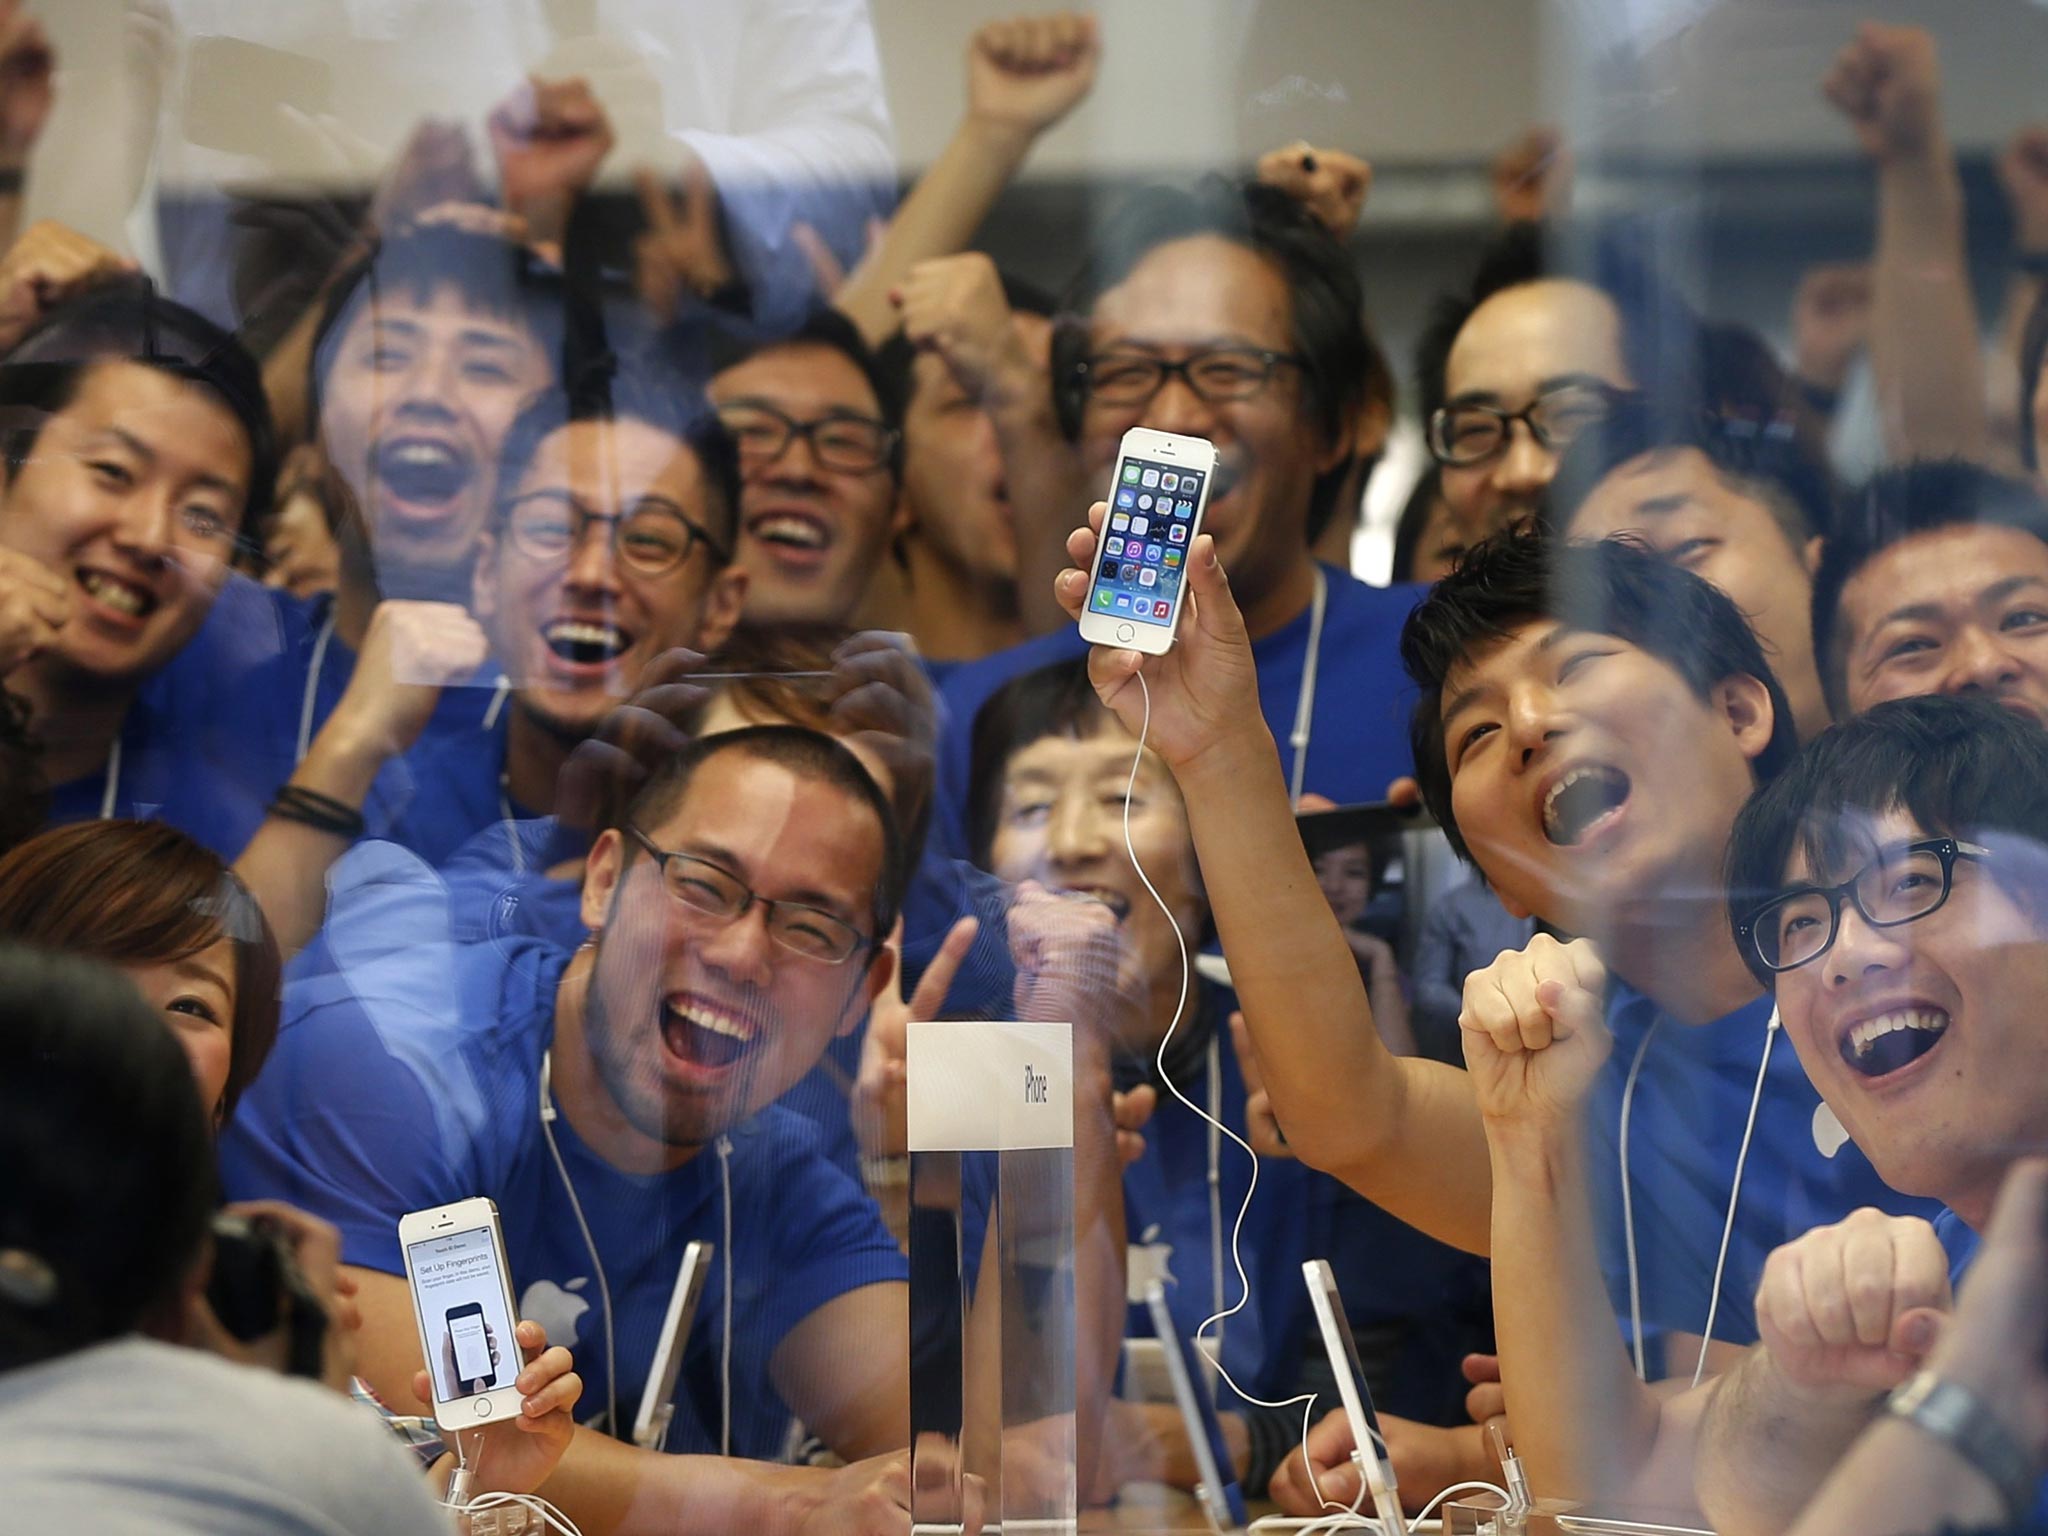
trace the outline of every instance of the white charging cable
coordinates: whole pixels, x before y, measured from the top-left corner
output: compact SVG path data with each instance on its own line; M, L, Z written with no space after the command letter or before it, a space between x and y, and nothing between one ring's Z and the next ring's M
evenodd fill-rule
M1130 807L1149 732L1151 707L1148 683L1142 671L1135 674L1143 701L1141 724L1124 795L1123 830L1126 852L1139 879L1176 934L1181 973L1180 986L1174 1014L1158 1046L1155 1060L1160 1078L1175 1099L1242 1150L1251 1161L1250 1179L1230 1232L1231 1257L1240 1288L1237 1302L1225 1307L1220 1293L1214 1298L1220 1309L1202 1322L1195 1332L1198 1339L1243 1310L1249 1303L1249 1281L1241 1253L1241 1232L1258 1185L1259 1157L1247 1141L1181 1091L1166 1070L1166 1053L1187 1005L1192 973L1188 942L1172 910L1151 881L1135 851L1130 822ZM1305 1450L1318 1394L1304 1393L1277 1402L1265 1400L1245 1391L1231 1375L1218 1350L1216 1370L1240 1398L1253 1406L1275 1410L1304 1405L1302 1455L1313 1493L1337 1517L1358 1517L1358 1505L1370 1483L1361 1475L1360 1495L1347 1507L1325 1497ZM1468 1489L1484 1488L1508 1499L1509 1493L1488 1483L1458 1484L1440 1493L1408 1527L1411 1534L1445 1496ZM1379 1452L1390 1454L1383 1437L1368 1425Z
M543 1530L554 1530L565 1536L583 1536L577 1526L556 1506L537 1496L493 1491L471 1496L472 1475L469 1465L468 1453L461 1434L454 1435L457 1466L451 1476L444 1506L464 1517L461 1529L469 1536L496 1536L504 1527L500 1521L478 1522L477 1516L518 1508L537 1518Z
M1748 1156L1764 1090L1774 1042L1781 1027L1781 1015L1775 1004L1766 1027L1766 1036L1732 1178L1730 1194L1709 1293L1709 1306L1691 1386L1698 1387L1704 1378L1708 1349L1713 1339L1723 1279ZM1633 1098L1642 1065L1661 1020L1654 1021L1638 1047L1624 1085L1619 1122L1619 1162L1634 1363L1638 1378L1647 1382L1648 1376L1644 1341L1630 1171L1630 1129Z

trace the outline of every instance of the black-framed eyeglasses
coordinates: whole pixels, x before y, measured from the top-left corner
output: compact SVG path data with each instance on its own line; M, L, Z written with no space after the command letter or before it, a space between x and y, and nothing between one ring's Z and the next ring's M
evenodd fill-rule
M506 508L506 533L513 546L532 560L549 561L562 558L581 543L592 523L606 524L614 557L623 565L641 575L658 577L686 562L696 544L702 542L721 562L731 559L730 550L673 502L661 497L642 497L624 514L599 513L565 491L540 490L511 499Z
M1298 354L1253 348L1228 347L1202 350L1172 362L1147 352L1113 350L1080 360L1074 366L1090 399L1105 405L1145 406L1158 394L1169 377L1179 377L1198 398L1211 405L1248 399L1264 391L1280 367L1307 368L1307 360Z
M1441 406L1430 418L1427 431L1428 449L1438 462L1449 467L1473 467L1499 456L1508 446L1513 424L1521 421L1539 444L1546 448L1565 448L1581 432L1605 420L1626 392L1590 381L1565 384L1542 393L1521 411L1511 412L1478 402Z
M882 421L850 412L836 412L801 421L765 402L745 401L718 407L719 419L734 439L743 462L752 468L778 461L795 440L802 437L821 466L851 473L867 473L885 467L891 460L901 433Z
M875 948L876 941L833 914L805 904L761 897L729 871L715 863L693 855L661 849L641 828L629 825L625 828L659 863L664 884L673 897L696 912L725 923L737 920L756 904L763 907L769 936L778 944L807 959L833 965L841 964L862 950Z
M1737 925L1738 943L1746 961L1774 974L1804 966L1826 953L1838 935L1843 900L1851 901L1866 923L1877 928L1895 927L1929 916L1946 902L1952 890L1954 867L1958 858L1985 859L1991 850L1949 837L1911 842L1886 849L1847 881L1833 887L1800 886L1761 904Z

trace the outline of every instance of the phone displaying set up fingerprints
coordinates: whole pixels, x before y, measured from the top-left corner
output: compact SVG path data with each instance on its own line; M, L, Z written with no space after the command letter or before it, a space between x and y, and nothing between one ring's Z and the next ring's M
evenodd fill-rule
M1093 561L1079 629L1085 641L1159 656L1171 648L1185 590L1187 561L1205 512L1216 463L1215 446L1206 439L1133 427L1122 440Z
M423 1360L431 1381L435 1420L445 1429L473 1428L520 1415L522 1395L514 1384L524 1362L515 1335L517 1315L497 1210L489 1199L475 1198L401 1217L399 1238L420 1335Z

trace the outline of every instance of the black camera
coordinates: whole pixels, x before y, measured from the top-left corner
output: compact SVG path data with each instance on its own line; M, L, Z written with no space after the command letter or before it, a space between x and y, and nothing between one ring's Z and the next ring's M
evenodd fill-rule
M286 1235L271 1222L220 1212L213 1217L214 1258L206 1299L220 1325L237 1341L248 1345L282 1331L287 1335L286 1373L316 1379L321 1375L328 1315L299 1268Z

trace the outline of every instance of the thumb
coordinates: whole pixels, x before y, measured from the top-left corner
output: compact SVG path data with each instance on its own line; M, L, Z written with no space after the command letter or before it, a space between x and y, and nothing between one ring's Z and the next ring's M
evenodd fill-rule
M1263 1074L1258 1060L1256 1044L1252 1039L1241 1011L1234 1011L1229 1015L1228 1023L1233 1049L1237 1057L1247 1096L1263 1091Z
M1190 552L1188 589L1196 601L1195 618L1201 629L1219 638L1227 638L1244 633L1242 617L1230 592L1228 578L1217 552L1213 536L1204 532L1196 538Z
M414 1395L421 1404L431 1406L432 1398L432 1387L429 1373L422 1369L412 1374L411 1387Z
M1579 1037L1596 1038L1604 1029L1603 1004L1600 998L1583 987L1549 978L1538 985L1536 998L1558 1027L1554 1033L1560 1038Z
M1942 1312L1932 1308L1921 1307L1907 1310L1894 1320L1888 1344L1889 1352L1904 1361L1915 1364L1927 1357L1937 1345L1948 1320Z

